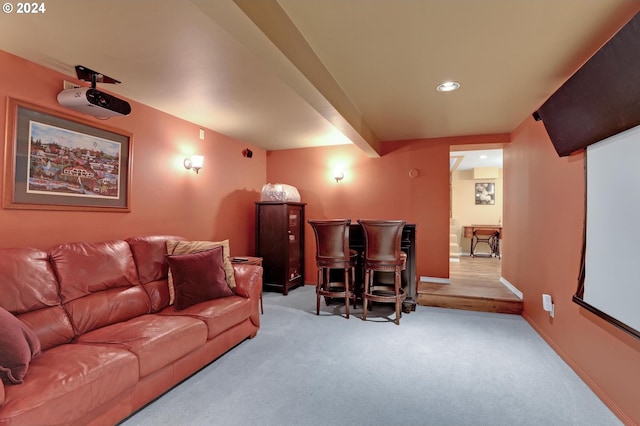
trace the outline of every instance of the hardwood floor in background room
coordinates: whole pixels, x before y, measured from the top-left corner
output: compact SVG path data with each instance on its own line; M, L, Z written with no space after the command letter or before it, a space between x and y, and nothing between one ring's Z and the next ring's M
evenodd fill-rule
M459 262L455 261L450 262L450 278L451 284L442 284L426 282L420 282L418 286L418 304L425 306L431 306L456 309L513 314L522 314L522 300L500 282L501 260L494 258L461 256Z

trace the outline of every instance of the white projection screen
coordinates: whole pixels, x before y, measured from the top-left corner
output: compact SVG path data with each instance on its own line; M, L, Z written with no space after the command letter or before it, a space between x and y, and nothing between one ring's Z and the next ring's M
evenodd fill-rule
M640 137L640 125L589 146L586 155L586 224L583 272L579 288L574 301L640 339L640 252L636 252L640 247Z

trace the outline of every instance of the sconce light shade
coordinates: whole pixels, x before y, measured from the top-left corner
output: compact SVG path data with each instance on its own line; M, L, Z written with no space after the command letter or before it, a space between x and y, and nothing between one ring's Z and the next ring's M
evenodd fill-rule
M200 155L193 155L193 156L185 158L183 163L185 168L188 170L193 169L197 175L199 171L203 166L204 157Z
M333 177L336 181L336 184L344 178L344 170L342 169L343 168L339 166L333 169Z

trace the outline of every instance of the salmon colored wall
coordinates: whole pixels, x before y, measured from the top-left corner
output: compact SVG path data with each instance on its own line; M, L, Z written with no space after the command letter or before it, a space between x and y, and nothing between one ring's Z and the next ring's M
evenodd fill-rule
M459 144L484 144L494 142L506 143L509 135L496 135L392 142L383 142L383 156L371 159L355 146L349 145L273 151L267 153L267 181L273 183L283 183L295 186L300 193L302 202L306 202L306 219L349 218L353 221L360 219L404 219L409 223L417 223L417 276L449 278L449 146ZM316 280L315 257L315 238L311 228L307 223L305 234L305 282L312 283ZM345 166L345 178L338 183L332 178L332 170L337 163ZM418 176L413 179L408 173L414 169L418 171Z
M130 213L14 210L0 209L0 247L30 246L44 248L61 242L78 241L96 241L124 238L135 235L164 234L180 235L190 239L230 239L232 255L254 252L254 201L258 200L266 175L266 151L206 129L204 142L199 139L199 126L132 101L132 113L125 117L114 117L105 122L60 107L56 100L57 93L62 90L62 81L75 79L0 51L0 130L5 135L6 98L10 97L78 116L94 122L133 133L133 157ZM198 175L182 167L182 160L189 154L205 155L204 167ZM242 150L249 147L255 152L252 159L243 157ZM4 181L4 163L1 164L0 180ZM4 137L0 142L4 151Z
M512 135L512 141L504 150L504 185L505 197L504 226L507 231L504 238L510 249L504 253L502 264L502 276L524 293L524 317L626 424L640 424L640 405L637 400L640 389L640 342L609 324L572 302L577 287L583 237L585 192L584 154L561 158L555 152L542 123L527 119ZM550 294L555 304L555 317L551 318L542 308L541 296L544 292Z

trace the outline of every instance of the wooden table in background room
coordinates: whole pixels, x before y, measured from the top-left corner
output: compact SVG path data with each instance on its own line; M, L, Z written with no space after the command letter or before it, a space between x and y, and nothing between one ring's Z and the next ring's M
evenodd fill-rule
M503 234L501 225L472 225L468 226L463 226L463 237L472 240L474 231L479 229L497 231L499 234L499 239L502 239ZM473 244L473 242L470 243Z

